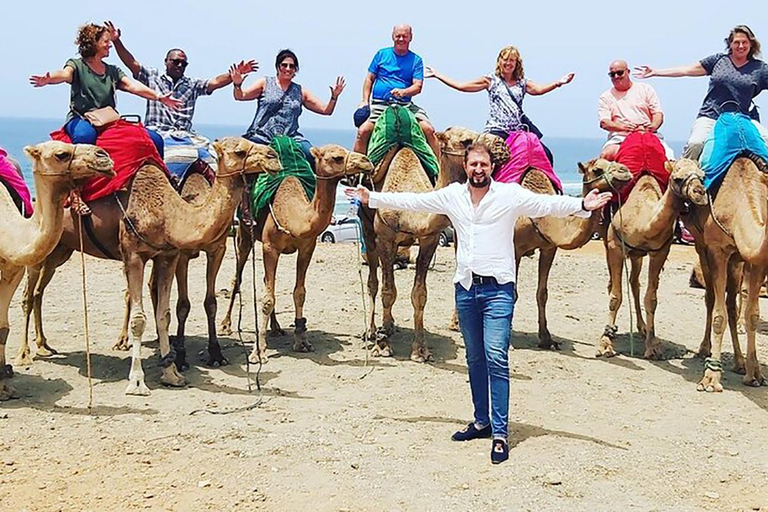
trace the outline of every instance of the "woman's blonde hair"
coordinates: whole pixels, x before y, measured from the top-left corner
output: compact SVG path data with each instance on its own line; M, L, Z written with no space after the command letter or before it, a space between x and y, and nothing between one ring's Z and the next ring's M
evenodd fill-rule
M506 46L499 51L496 62L495 74L500 77L502 76L502 61L512 58L516 60L516 66L512 74L514 80L521 80L524 76L523 61L517 48L513 46Z
M84 58L93 57L96 53L97 43L107 29L105 26L88 23L79 27L75 42L78 47L78 53Z
M730 55L731 51L730 46L732 43L736 34L742 34L746 36L750 42L750 50L747 58L759 57L761 53L761 45L750 28L746 25L736 25L730 32L728 37L724 41L726 46L726 50Z

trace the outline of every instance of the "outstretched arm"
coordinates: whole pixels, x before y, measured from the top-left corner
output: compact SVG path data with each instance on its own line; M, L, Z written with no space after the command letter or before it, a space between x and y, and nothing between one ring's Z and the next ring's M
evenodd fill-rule
M387 208L443 214L447 214L448 203L447 192L448 188L444 188L429 192L422 193L400 192L372 192L361 186L356 189L349 188L345 190L346 197L357 199L364 205L369 205L372 209Z
M303 93L303 105L309 110L321 115L331 115L333 112L336 106L338 98L345 86L345 82L344 77L340 76L337 78L334 86L329 86L331 96L328 102L324 104L307 89L302 89Z
M256 80L254 84L244 89L242 86L244 80L248 72L246 68L245 64L242 60L239 64L231 64L229 72L233 85L233 96L238 101L249 101L260 97L266 84L266 78L263 77Z
M29 83L35 87L42 87L48 85L53 85L65 82L70 84L72 81L74 72L73 68L69 66L65 66L63 69L52 72L47 72L42 75L31 75L29 78Z
M124 45L121 39L121 31L110 21L105 21L105 25L107 28L119 58L130 70L134 78L137 77L141 68L141 64Z
M639 66L634 68L634 77L642 79L656 77L697 77L706 75L706 71L699 61L690 65L655 70L648 66Z
M183 106L183 101L177 99L172 97L170 92L166 94L162 94L127 76L123 76L119 83L118 88L125 91L140 97L150 100L158 101L162 103L173 110L177 110Z
M587 217L590 211L602 208L611 198L612 192L599 193L596 188L592 190L582 199L556 195L539 194L518 186L513 189L515 195L514 200L520 213L524 216L535 218L547 216L564 217L571 215L576 215L582 217Z
M206 87L206 93L209 94L220 88L224 87L232 83L232 77L229 71L219 75L209 80ZM241 68L241 73L243 76L251 72L256 72L259 67L258 63L254 60L250 60L246 62L241 61L239 65Z
M575 73L571 72L556 81L545 85L541 85L529 80L526 81L526 93L532 95L542 95L571 82L575 76Z
M478 78L467 82L459 82L448 77L429 66L425 66L425 78L436 78L443 83L456 90L463 92L468 92L472 93L487 90L490 85L490 80L484 76Z

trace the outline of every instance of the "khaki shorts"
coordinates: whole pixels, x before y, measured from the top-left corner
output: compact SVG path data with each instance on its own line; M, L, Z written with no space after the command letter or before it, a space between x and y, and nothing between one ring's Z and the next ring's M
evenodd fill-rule
M367 121L375 124L376 121L385 110L389 104L384 102L372 101L370 107L370 115ZM419 122L430 122L426 111L414 103L410 102L402 105L410 110L411 112Z

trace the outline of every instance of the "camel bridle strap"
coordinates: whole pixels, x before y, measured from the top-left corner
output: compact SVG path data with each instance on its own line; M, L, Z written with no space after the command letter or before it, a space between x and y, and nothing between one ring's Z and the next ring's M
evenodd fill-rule
M238 175L245 177L245 171L249 156L255 145L252 145L248 150L243 160L243 164L241 169L227 173L216 173L216 178L225 177L229 177Z
M149 241L144 237L141 234L126 210L116 192L113 195L120 209L123 216L123 220L130 231L143 243L153 249L162 252L176 250L177 248L167 244L163 247L158 246Z
M708 190L707 195L710 206L710 213L712 218L715 223L726 235L732 239L734 238L732 233L728 231L725 227L720 221L717 216L714 207L714 202L711 195Z
M60 172L54 172L32 171L41 176L66 176L71 187L74 189L75 187L74 181L71 174L72 170L71 167L74 160L77 149L77 144L74 144L72 153L68 162L67 167L64 171Z

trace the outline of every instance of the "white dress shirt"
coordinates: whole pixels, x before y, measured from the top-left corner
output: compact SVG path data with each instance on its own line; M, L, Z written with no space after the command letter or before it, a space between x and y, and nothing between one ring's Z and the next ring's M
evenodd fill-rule
M591 213L583 210L581 198L539 194L530 191L515 183L502 183L491 180L490 189L477 205L473 206L468 184L455 183L439 190L423 193L398 192L394 193L370 192L370 208L386 208L444 214L449 218L457 231L459 243L456 258L456 272L452 282L461 284L468 291L472 284L472 274L495 277L499 284L515 281L516 275L513 234L518 217L541 217L549 215L559 217L574 215L587 218Z

